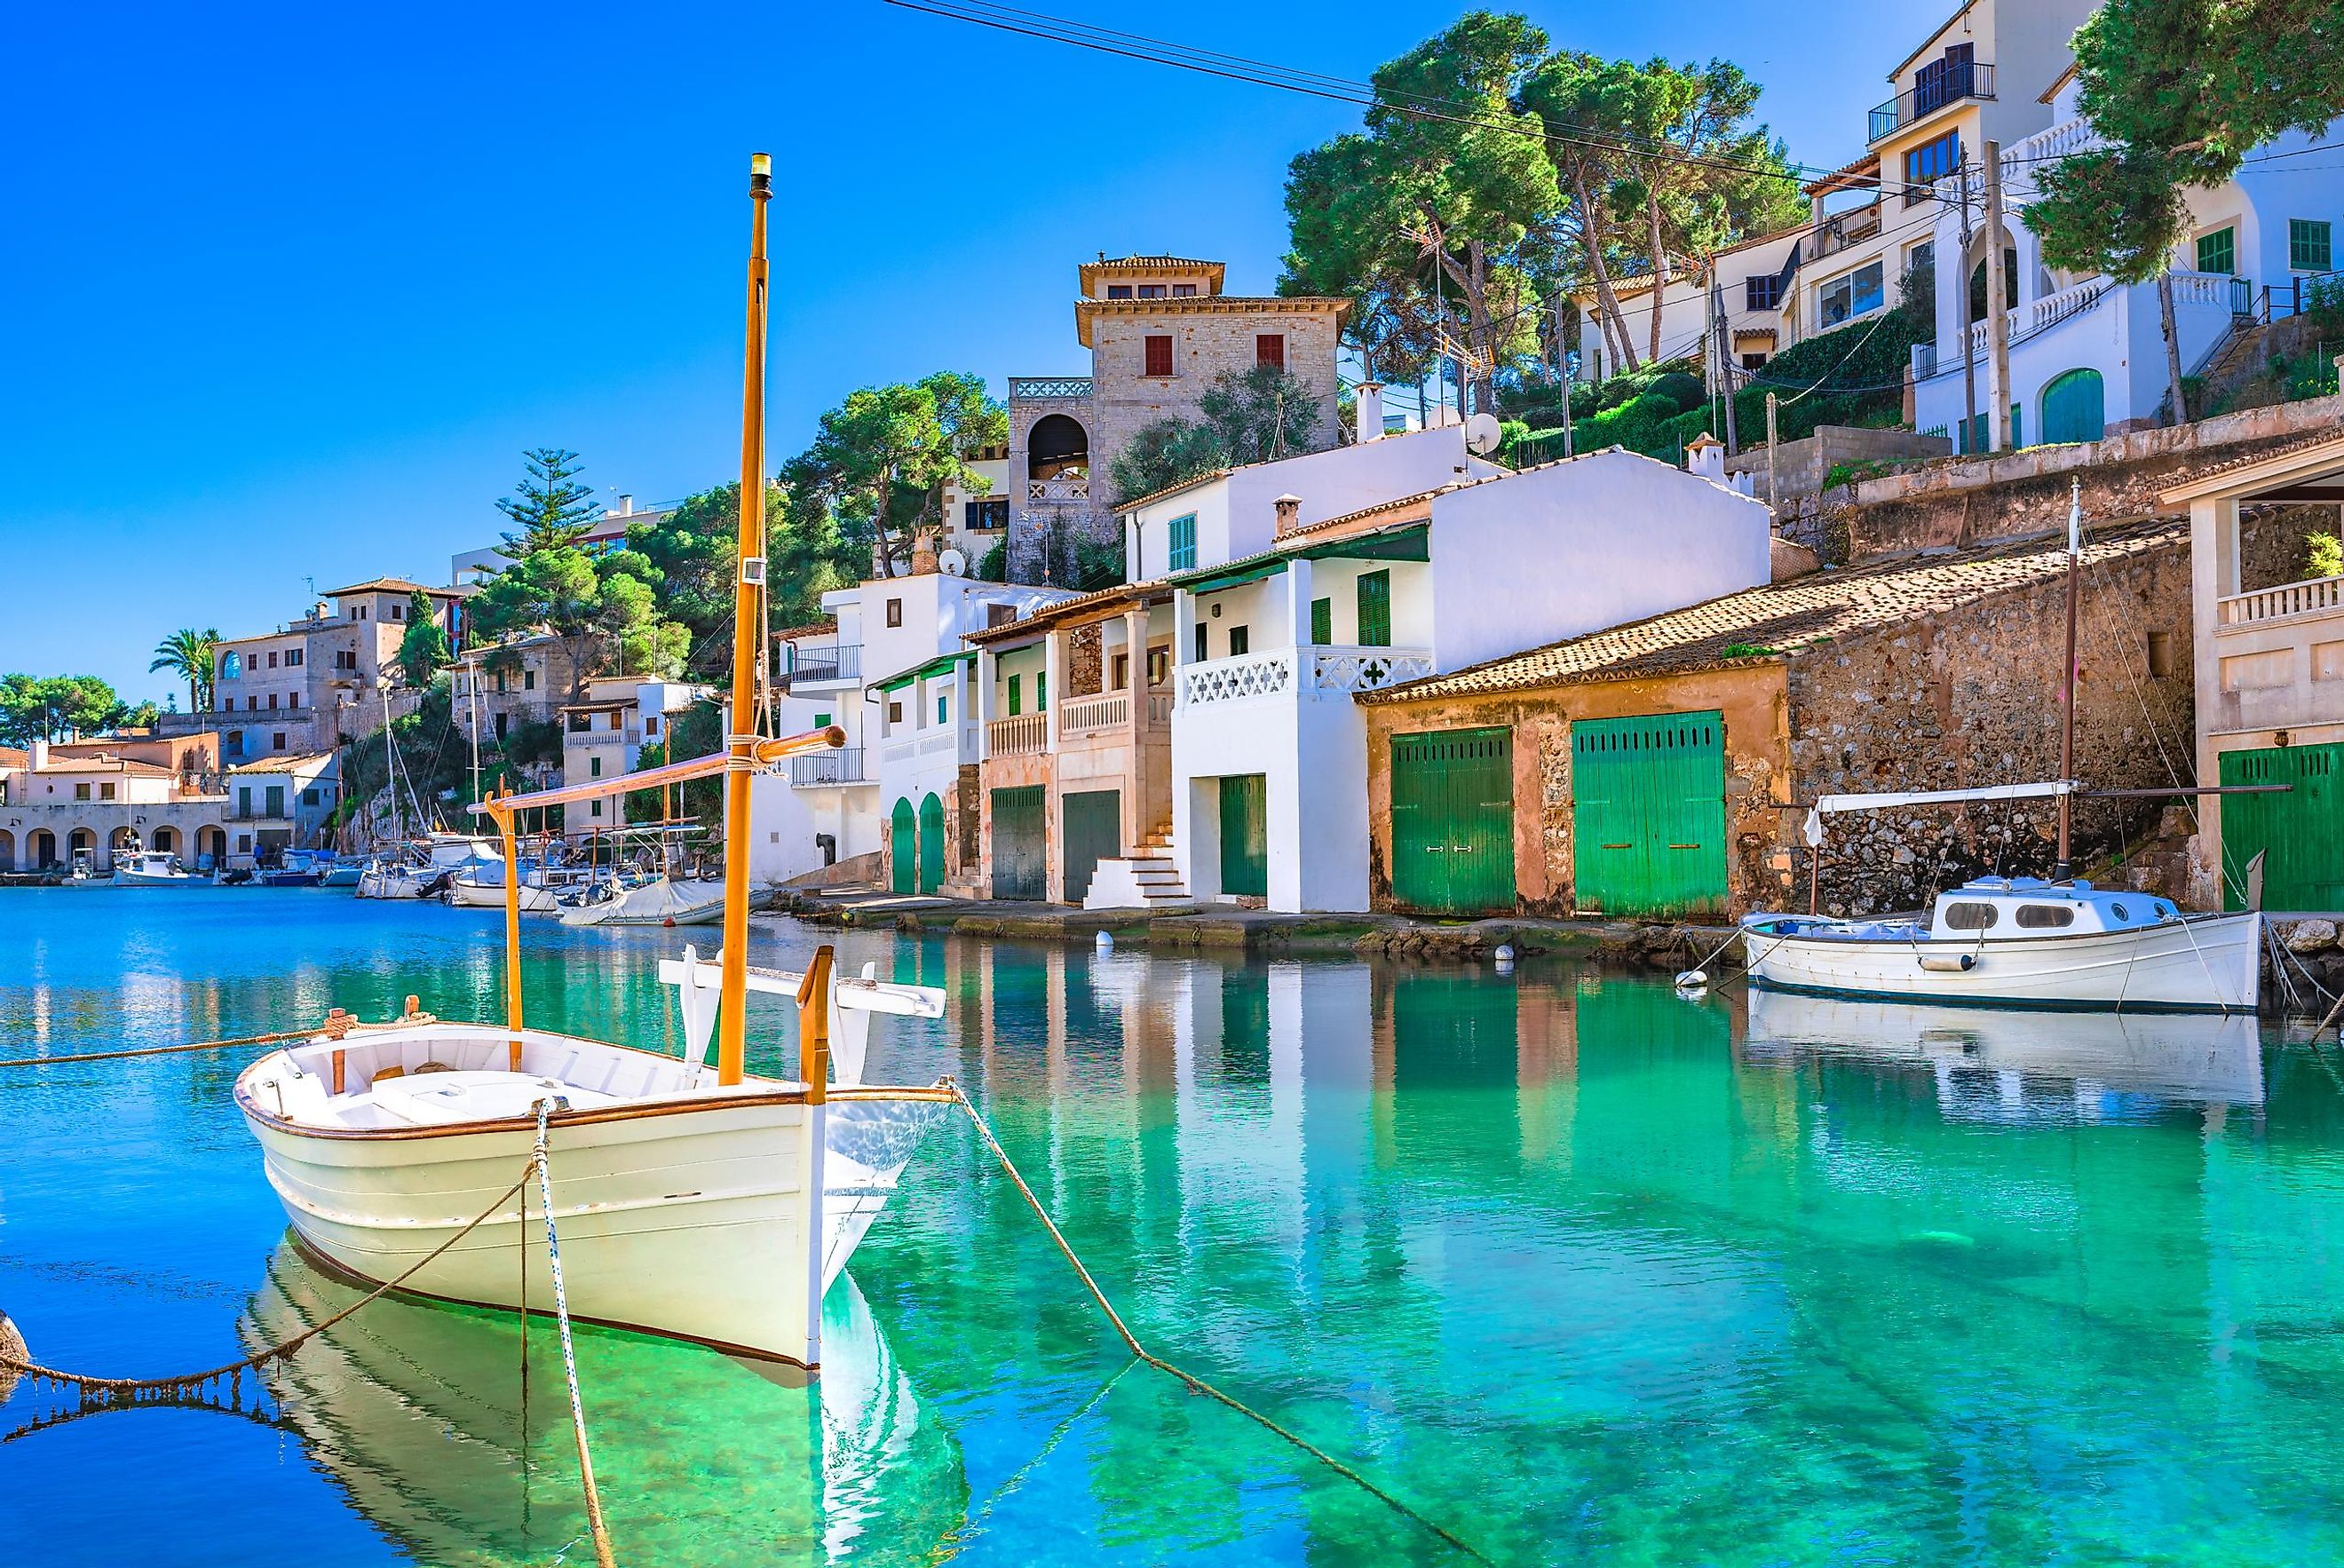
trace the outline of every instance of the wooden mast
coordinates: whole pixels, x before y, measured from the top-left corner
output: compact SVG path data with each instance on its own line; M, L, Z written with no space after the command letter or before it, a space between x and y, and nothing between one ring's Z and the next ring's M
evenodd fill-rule
M2071 828L2076 690L2076 646L2077 642L2081 517L2080 511L2080 479L2071 481L2071 509L2069 521L2066 615L2065 654L2062 672L2062 724L2059 779L2070 787L2057 796L2056 841L2055 881L2066 882L2072 877Z
M768 273L766 251L771 158L760 152L752 157L753 228L748 278L732 682L725 792L725 895L719 1012L718 1084L737 1085L744 1076L745 1054L751 786L763 623L762 607L764 571L764 385Z

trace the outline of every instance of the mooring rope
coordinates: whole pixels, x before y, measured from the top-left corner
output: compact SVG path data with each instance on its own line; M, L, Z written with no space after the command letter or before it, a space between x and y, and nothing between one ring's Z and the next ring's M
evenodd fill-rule
M315 1028L272 1032L242 1037L78 1054L38 1056L0 1061L0 1068L42 1067L183 1053L208 1051L311 1038L318 1032Z
M589 1526L599 1568L616 1568L592 1468L577 1374L571 1330L554 1219L548 1153L548 1118L555 1101L549 1096L536 1105L536 1139L530 1163L537 1176L548 1239L550 1270Z
M1459 1536L1385 1490L1355 1469L1268 1416L1177 1365L1148 1351L1130 1330L1019 1172L979 1112L958 1085L946 1078L954 1101L959 1105L1133 1356L1184 1383L1192 1392L1205 1395L1258 1423L1474 1561L1489 1563L1491 1560Z

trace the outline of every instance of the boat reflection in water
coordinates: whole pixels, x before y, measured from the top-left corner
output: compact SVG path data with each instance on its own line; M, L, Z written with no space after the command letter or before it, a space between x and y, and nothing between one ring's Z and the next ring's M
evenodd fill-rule
M1927 1066L1935 1077L1940 1110L1950 1119L2006 1121L2124 1119L2133 1108L2186 1102L2260 1106L2265 1096L2258 1021L2249 1016L2033 1011L1844 1000L1752 988L1745 1049L1753 1060L1810 1053Z
M829 1291L823 1310L824 1367L815 1386L677 1341L581 1327L575 1346L596 1475L622 1561L677 1563L816 1562L844 1555L884 1512L892 1545L939 1543L965 1518L969 1498L957 1445L923 1410L850 1276ZM389 1296L335 1326L266 1374L269 1391L320 1469L385 1536L418 1562L442 1564L542 1563L573 1542L581 1559L586 1527L556 1331L550 1319L530 1322L526 1388L518 1316ZM237 1327L248 1350L276 1341L349 1305L359 1292L308 1265L289 1243L278 1249Z

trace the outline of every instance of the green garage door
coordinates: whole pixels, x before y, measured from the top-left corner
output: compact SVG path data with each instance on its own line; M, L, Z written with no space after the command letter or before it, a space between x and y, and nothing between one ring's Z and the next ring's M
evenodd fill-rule
M1390 738L1391 886L1394 898L1403 908L1438 914L1510 913L1515 906L1512 774L1510 729L1493 728L1397 734Z
M2226 907L2242 908L2247 866L2258 851L2265 854L2263 906L2280 912L2329 912L2344 907L2344 744L2319 744L2225 752L2218 757L2221 784L2286 784L2288 792L2221 796L2221 853Z
M997 899L1041 900L1046 895L1046 789L1041 785L993 789L990 795L993 896Z
M1219 781L1220 893L1226 896L1267 896L1266 775L1224 775Z
M1571 726L1575 905L1581 912L1642 916L1723 916L1727 904L1723 715L1715 711L1578 722Z
M1062 796L1064 901L1079 905L1087 895L1097 865L1102 859L1116 858L1121 852L1120 795L1116 790L1069 794Z
M917 892L915 815L909 798L899 798L890 815L890 851L891 889L895 894L910 894Z

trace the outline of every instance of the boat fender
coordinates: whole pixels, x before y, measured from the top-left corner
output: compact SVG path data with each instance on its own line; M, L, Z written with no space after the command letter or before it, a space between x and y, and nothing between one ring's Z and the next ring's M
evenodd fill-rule
M1095 946L1100 953L1111 953L1114 948L1114 938L1112 933L1102 928L1096 934Z
M1675 988L1681 992L1700 992L1708 989L1709 979L1704 970L1697 968L1678 973L1674 979Z
M1966 952L1958 954L1922 954L1917 960L1924 970L1935 972L1966 973L1975 966L1978 958L1975 953Z

